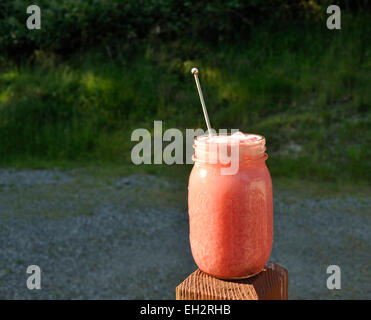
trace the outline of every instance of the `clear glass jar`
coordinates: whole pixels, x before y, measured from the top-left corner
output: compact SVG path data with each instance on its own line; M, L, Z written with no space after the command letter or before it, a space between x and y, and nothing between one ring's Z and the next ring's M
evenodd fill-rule
M265 137L257 135L244 135L240 134L240 139L230 139L234 136L218 136L211 139L206 136L196 137L194 145L195 153L193 158L195 162L189 179L188 200L190 231L190 241L193 257L200 270L215 277L227 279L245 278L261 272L268 260L271 252L273 240L273 198L271 177L265 162L268 157L265 151ZM225 163L219 151L223 147L230 154L234 145L239 150L237 159L238 169L234 174L223 174L222 169L232 165Z

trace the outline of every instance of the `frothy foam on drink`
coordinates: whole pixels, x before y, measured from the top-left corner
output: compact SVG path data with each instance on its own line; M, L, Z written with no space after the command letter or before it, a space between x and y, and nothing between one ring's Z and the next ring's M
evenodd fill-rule
M260 140L262 137L258 135L252 134L245 134L239 131L230 136L230 139L235 140L237 140L243 142L252 142Z
M237 132L236 132L231 135L214 135L210 138L209 136L204 136L198 137L196 141L201 142L215 143L219 144L219 143L240 144L247 144L256 142L262 140L263 138L262 136L254 134L245 134L239 131Z

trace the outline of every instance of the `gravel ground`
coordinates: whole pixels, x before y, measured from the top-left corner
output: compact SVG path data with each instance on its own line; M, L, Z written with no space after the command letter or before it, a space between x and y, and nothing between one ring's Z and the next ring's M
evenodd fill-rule
M0 299L175 299L175 286L196 268L191 255L188 239L188 218L185 199L186 185L177 184L149 175L133 175L125 177L100 177L77 170L60 171L52 170L2 170L0 172ZM371 197L312 197L298 196L296 190L286 189L275 193L275 207L274 246L271 259L289 269L289 299L371 299L370 282L371 243L370 228ZM336 264L341 268L341 290L328 290L326 286L327 266ZM34 264L41 267L41 290L28 290L26 286L27 276L26 267Z

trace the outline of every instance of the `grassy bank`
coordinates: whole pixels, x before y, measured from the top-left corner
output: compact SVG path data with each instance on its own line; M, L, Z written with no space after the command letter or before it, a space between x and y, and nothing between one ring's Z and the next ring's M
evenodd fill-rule
M370 33L369 16L343 17L342 31L329 31L323 25L282 27L279 31L274 28L254 31L248 41L236 43L225 43L218 46L183 40L164 44L155 40L130 49L107 45L76 54L68 58L40 51L35 53L29 61L19 64L5 63L0 74L0 162L2 166L39 167L62 166L116 165L130 166L130 150L134 144L130 140L132 129L139 128L153 129L153 120L163 120L164 128L204 128L203 118L194 83L189 71L193 65L198 66L211 121L214 128L238 128L243 131L259 133L267 137L270 170L274 176L367 183L371 172L370 155L370 98L371 51L365 35ZM162 171L164 167L150 166L149 171Z

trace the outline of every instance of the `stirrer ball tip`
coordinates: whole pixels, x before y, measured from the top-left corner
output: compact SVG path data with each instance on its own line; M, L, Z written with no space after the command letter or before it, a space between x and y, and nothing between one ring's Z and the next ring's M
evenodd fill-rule
M192 68L191 73L194 74L198 74L198 69L196 68Z

